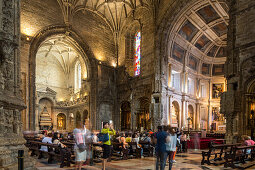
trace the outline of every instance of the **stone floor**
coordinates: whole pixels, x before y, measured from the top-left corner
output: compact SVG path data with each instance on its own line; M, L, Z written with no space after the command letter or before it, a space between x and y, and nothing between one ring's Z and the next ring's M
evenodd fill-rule
M200 161L201 163L201 151L197 151L191 150L187 153L176 154L176 161L177 161L173 166L172 170L200 170L198 169L207 170L223 170L232 169L230 168L223 168L223 165L219 166L213 166L215 165L207 166L209 165L201 166ZM109 162L107 165L107 170L123 170L127 169L132 170L154 170L155 168L155 161L156 159L152 157L148 158L136 159L134 159L115 161ZM37 165L38 170L60 170L59 165L55 164L47 164L47 161L42 159L43 160L38 160ZM100 162L99 164L95 164L95 166L83 166L83 170L97 170L102 169ZM69 168L62 168L62 170L65 169L70 170L75 168L73 167ZM255 165L254 167L248 169L255 169ZM166 166L166 169L168 169L168 166Z

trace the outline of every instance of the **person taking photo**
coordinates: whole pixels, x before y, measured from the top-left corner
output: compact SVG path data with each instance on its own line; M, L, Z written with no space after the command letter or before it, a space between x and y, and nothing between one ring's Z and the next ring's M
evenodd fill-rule
M107 122L103 122L103 129L101 131L102 134L107 134L109 138L108 139L108 140L103 142L103 163L102 161L103 170L105 170L106 166L107 159L110 157L111 151L111 135L115 135L116 133L114 129L113 130L113 125L111 122L110 124Z

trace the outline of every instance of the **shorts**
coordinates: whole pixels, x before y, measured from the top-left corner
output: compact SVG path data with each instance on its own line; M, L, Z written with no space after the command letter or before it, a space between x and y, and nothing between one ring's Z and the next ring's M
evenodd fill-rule
M86 159L87 153L85 149L83 152L80 152L78 148L77 147L75 150L75 161L78 162L82 162L86 161Z
M111 151L111 145L109 145L103 144L103 159L106 159L110 157Z

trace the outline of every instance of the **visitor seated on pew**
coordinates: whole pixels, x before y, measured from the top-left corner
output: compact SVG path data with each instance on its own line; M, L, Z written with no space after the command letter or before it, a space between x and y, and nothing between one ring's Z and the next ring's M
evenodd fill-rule
M132 138L130 133L129 132L126 138L126 142L131 142Z
M50 133L45 137L43 138L42 142L44 143L48 143L52 144L52 133ZM46 146L41 146L41 149L39 150L44 151L48 152L48 147Z
M117 134L115 135L111 138L112 142L119 143L120 143L120 139L121 137L119 133L115 133Z
M121 135L119 143L122 143L123 145L123 147L124 149L128 148L128 143L126 141L125 134L123 133L121 133Z
M138 143L137 144L136 148L137 146L137 148L141 148L141 157L143 157L143 149L139 143L139 138L137 133L135 133L134 135L133 133L132 140L130 141ZM132 149L135 150L136 149L135 146L132 146Z
M250 136L245 136L244 139L244 143L243 144L244 146L248 146L255 145L255 143L253 140L252 141ZM251 149L248 149L247 152L247 154L250 154L251 153Z
M66 146L60 142L60 134L57 132L55 132L52 139L53 140L53 144L57 144L58 145L62 147L60 148L65 148Z
M37 134L37 137L42 140L46 135L45 131L41 131L43 132Z
M151 143L151 138L149 133L145 133L147 134L143 134L143 138L140 140L143 142ZM145 144L144 147L146 149L150 148L149 147L149 144Z

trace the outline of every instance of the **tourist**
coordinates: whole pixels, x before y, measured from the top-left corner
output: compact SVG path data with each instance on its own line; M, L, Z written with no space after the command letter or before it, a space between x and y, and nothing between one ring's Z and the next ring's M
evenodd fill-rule
M134 146L132 146L132 149L135 150L136 148L140 148L141 150L141 156L143 159L143 149L139 143L139 138L137 133L134 133L132 137L132 142L136 142L137 143L136 147Z
M122 143L123 148L126 149L128 147L128 143L126 141L125 135L123 131L121 134L121 135L119 143Z
M156 143L156 154L157 158L156 161L156 170L158 170L159 169L159 165L160 165L160 170L164 170L165 168L166 160L167 156L166 147L165 143L167 135L167 132L163 131L162 126L158 126L158 132L155 134L157 142Z
M86 130L83 126L82 122L78 122L77 124L77 128L75 128L73 132L75 143L74 149L75 155L75 159L76 165L75 169L80 170L81 170L82 163L86 161L87 152L86 149L85 138Z
M113 128L113 124L108 125L110 124L107 122L103 122L103 130L102 128L101 133L106 134L108 134L109 138L109 140L104 142L103 143L103 163L102 161L103 170L105 170L106 166L106 162L109 157L110 157L111 151L111 135L115 135L116 133L114 129Z
M128 133L128 136L126 138L126 142L131 142L132 139L131 134L132 133Z
M48 133L48 135L47 136L43 138L42 142L44 143L48 143L52 144L52 133ZM41 146L41 149L39 150L44 151L48 152L48 147L46 146Z
M180 138L181 143L182 147L182 152L187 152L187 135L182 132L182 134Z
M59 137L60 139L60 134L57 132L55 132L52 139L53 143L53 144L57 144L57 145L61 146L61 148L67 147L65 145L61 143Z
M84 122L83 128L85 132L84 137L85 137L86 153L86 163L85 161L84 165L89 165L90 163L90 161L92 157L91 147L92 141L92 135L90 130L89 129L91 128L89 119L85 119Z
M200 148L200 138L198 133L197 131L194 135L194 144L195 150L201 149Z
M97 134L98 133L94 130L92 134L92 143L98 143L99 141Z
M169 170L173 169L172 168L172 164L174 163L174 154L176 153L177 139L177 134L175 132L174 128L173 128L169 126L168 128L168 132L169 134L166 139L166 150L168 154L169 158Z
M148 133L151 135L153 135L154 132L153 132L150 128Z
M246 146L255 145L255 141L252 140L250 136L248 136L246 137L244 142Z
M248 146L255 145L255 143L251 138L250 136L246 136L244 137L244 141L243 145ZM247 149L247 154L250 154L251 153L251 149Z
M140 140L143 142L148 143L150 143L148 144L144 144L143 148L144 146L144 149L148 150L150 146L151 145L149 145L151 142L151 138L149 133L147 133L143 135L146 136Z

